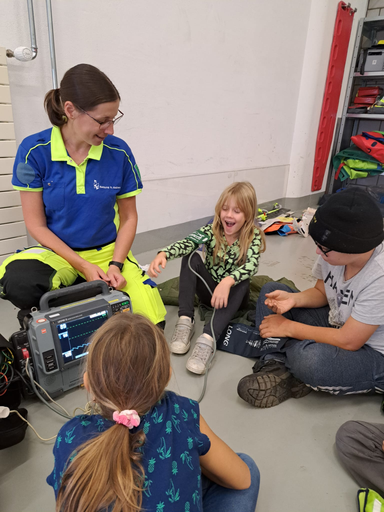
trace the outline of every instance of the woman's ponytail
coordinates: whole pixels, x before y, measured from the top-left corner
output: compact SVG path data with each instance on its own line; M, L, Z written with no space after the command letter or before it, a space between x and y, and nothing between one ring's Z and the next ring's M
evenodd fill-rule
M76 108L85 111L91 110L103 103L114 102L120 100L120 95L110 79L101 71L97 68L91 65L85 64L78 64L65 73L60 83L60 88L50 90L46 95L44 101L45 109L52 125L59 127L64 126L68 121L64 111L64 106L67 101L71 102Z
M61 99L60 93L60 89L52 89L45 95L44 104L45 109L48 115L50 121L52 125L59 127L65 125L67 121Z

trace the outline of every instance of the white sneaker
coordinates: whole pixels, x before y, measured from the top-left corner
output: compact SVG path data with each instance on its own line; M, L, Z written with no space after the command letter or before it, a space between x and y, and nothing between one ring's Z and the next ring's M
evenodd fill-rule
M186 317L181 317L176 324L175 328L170 344L170 352L177 354L184 354L188 352L190 347L191 339L194 333L195 328L195 324L190 318Z
M190 372L197 374L204 374L206 371L208 362L213 352L213 345L214 341L209 339L202 334L196 341L196 343L192 353L187 362L186 367Z

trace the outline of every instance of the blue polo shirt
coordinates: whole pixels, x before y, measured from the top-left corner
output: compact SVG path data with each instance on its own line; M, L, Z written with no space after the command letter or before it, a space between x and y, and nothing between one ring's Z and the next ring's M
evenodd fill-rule
M59 127L54 127L25 138L18 149L14 165L12 182L14 189L23 191L42 192L43 200L48 228L69 246L76 249L85 249L104 245L115 240L119 224L116 200L137 195L141 192L143 187L139 170L129 146L122 140L114 136L108 135L100 146L91 146L88 155L79 166L68 156Z

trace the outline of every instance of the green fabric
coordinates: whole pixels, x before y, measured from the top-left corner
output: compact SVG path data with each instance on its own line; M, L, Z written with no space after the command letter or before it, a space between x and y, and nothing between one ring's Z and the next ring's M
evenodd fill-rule
M247 309L243 309L238 311L235 318L230 320L234 323L242 323L248 325L253 325L254 322L248 318L249 312L254 312L256 307L256 303L260 293L261 288L267 283L274 280L268 276L261 275L252 277L250 281L250 297ZM158 289L165 306L166 305L178 306L179 282L179 277L176 277L158 285ZM197 296L195 296L195 307L199 308L200 319L206 323L210 320L213 310L204 306L199 303ZM298 291L298 289L292 281L284 277L277 280L276 282L288 285L290 287Z
M343 165L341 169L340 168L339 179L342 181L349 179L365 178L369 175L375 175L383 173L383 166L374 158L361 150L352 144L351 146L336 154L333 158L333 166L337 171L342 163Z
M333 158L333 165L335 169L339 169L338 168L342 161L349 159L358 160L368 162L372 162L380 165L377 159L374 158L368 154L359 149L356 145L352 144L351 146L343 150L336 154Z
M378 167L382 167L376 163L372 162L366 162L361 160L355 159L347 159L343 162L349 167L355 170L360 171L366 171L370 172L375 171L378 173L384 172L382 168L378 169Z
M358 171L351 168L344 162L344 164L342 170L347 174L348 178L352 179L363 178L367 177L369 173L365 171Z
M358 497L359 512L384 512L384 500L379 494L372 490L367 488L363 488L358 490L357 498Z

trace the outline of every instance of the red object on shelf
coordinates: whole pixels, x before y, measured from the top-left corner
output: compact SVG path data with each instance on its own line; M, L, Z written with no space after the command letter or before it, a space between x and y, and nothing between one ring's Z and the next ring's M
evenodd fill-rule
M376 102L377 96L356 96L354 99L354 104L367 105L372 105Z
M381 88L377 86L374 86L370 87L359 87L358 91L357 92L357 97L376 96L380 94L380 92Z
M354 15L354 9L341 1L338 6L330 57L323 101L317 138L311 191L317 191L321 189L332 141L341 88L345 64L348 48Z

